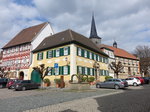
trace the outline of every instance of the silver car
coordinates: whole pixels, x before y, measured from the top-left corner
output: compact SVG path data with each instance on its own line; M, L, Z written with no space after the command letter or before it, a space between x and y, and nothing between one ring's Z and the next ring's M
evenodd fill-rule
M115 88L116 89L128 87L128 84L126 80L122 79L109 79L103 82L100 82L96 83L96 88L104 88L102 87L107 88Z

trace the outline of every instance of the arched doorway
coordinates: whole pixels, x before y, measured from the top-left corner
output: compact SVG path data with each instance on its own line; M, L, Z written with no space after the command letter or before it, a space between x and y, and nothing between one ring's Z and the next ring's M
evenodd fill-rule
M22 70L19 74L19 79L22 80L24 79L24 72Z
M35 70L33 70L31 74L31 80L37 83L41 83L41 78L39 72Z

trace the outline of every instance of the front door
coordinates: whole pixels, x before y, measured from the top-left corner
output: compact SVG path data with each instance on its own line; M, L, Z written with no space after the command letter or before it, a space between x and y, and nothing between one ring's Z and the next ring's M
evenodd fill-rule
M41 79L40 74L38 71L34 70L33 70L31 74L31 79L32 81L37 83L41 83Z

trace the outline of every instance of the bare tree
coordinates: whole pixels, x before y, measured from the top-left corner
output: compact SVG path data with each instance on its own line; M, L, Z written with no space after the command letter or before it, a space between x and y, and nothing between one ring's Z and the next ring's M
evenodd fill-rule
M141 46L142 45L138 46L137 46L134 52L135 55L136 53L136 57L137 55L140 59L140 70L142 74L143 72L145 76L146 75L150 74L149 71L150 73L150 47L145 45Z
M138 45L140 46L137 46L134 52L139 58L146 58L150 57L150 47L149 46L143 45L144 46Z
M118 63L114 62L113 61L110 65L110 67L114 72L117 78L118 78L119 74L123 69L124 68L121 62L119 61Z

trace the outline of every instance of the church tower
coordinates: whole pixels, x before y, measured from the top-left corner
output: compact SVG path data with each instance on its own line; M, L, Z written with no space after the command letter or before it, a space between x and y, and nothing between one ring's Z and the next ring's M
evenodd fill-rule
M117 42L115 41L114 40L113 47L117 48Z
M90 38L96 45L100 45L101 43L101 38L97 35L96 24L95 26L94 14L92 17L91 27Z

